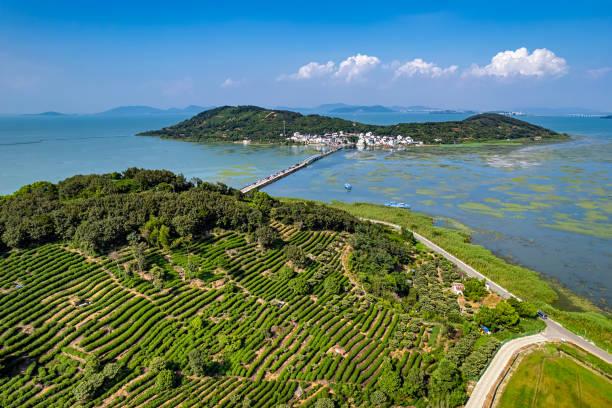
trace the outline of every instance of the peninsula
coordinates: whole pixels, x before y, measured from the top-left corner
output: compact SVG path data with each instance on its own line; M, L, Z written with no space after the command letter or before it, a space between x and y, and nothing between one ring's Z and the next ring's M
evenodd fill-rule
M387 126L367 124L320 115L306 115L286 110L272 110L254 106L224 106L205 111L185 121L162 129L143 132L140 136L153 136L170 139L198 142L228 141L233 142L245 140L260 143L307 143L310 139L322 144L343 144L365 139L364 145L369 140L408 140L430 144L446 144L506 140L549 140L566 138L567 134L562 134L513 118L498 114L488 113L475 115L460 121L413 123L402 123Z

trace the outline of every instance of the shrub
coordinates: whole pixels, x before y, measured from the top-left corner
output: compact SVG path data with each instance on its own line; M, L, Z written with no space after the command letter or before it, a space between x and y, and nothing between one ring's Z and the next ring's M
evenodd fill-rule
M162 357L153 357L149 362L148 366L151 371L155 373L157 373L165 369L166 367L166 362L164 358Z
M383 391L377 390L372 393L370 397L370 402L374 405L378 406L384 404L387 400L387 396Z
M335 406L334 402L331 399L327 398L321 398L317 400L314 406L316 407L314 408L334 408Z
M162 391L167 390L173 388L175 381L174 373L171 370L165 369L160 371L159 372L155 380L155 387L157 391Z

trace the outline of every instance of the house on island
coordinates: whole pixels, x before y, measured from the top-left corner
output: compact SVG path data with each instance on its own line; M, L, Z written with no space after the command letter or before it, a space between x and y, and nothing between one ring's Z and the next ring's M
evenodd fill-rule
M458 295L463 295L463 291L465 290L465 287L463 283L460 283L456 282L458 283L453 283L452 289L455 294Z

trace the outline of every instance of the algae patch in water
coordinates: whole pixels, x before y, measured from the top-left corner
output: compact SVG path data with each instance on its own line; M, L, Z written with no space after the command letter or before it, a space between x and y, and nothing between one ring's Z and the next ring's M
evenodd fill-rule
M503 211L489 206L485 204L472 202L457 205L463 209L467 211L493 216L499 218L503 218Z
M417 202L429 207L436 205L436 202L433 200L421 200Z
M528 184L528 188L533 191L541 193L550 193L554 191L556 187L554 185L544 184Z
M217 174L221 176L232 177L248 176L252 176L256 171L256 169L254 169L252 164L247 165L243 165L233 166L232 168L219 170Z

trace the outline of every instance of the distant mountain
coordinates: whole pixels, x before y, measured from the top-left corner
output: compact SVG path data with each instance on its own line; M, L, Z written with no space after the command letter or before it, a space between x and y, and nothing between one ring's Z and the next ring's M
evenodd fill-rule
M350 134L372 132L378 135L399 135L408 136L426 143L446 143L514 139L558 139L568 137L545 128L512 118L496 114L479 114L460 121L417 123L402 123L387 126L373 125L315 114L308 115L286 110L273 110L255 106L224 106L203 112L178 124L158 130L144 132L139 135L198 142L221 141L240 141L244 139L267 143L286 143L286 136L295 132L315 134L323 134L331 132L342 132Z
M600 117L603 119L612 119L612 115L607 115L605 116Z
M335 108L328 111L330 113L384 113L395 112L395 110L384 106L378 105L371 106L344 106Z
M110 116L122 116L145 115L172 114L177 114L181 113L190 114L196 114L210 108L191 105L183 109L179 108L160 109L148 106L122 106L98 113L95 115Z
M24 116L66 116L68 115L66 114L54 111L49 111L45 112L32 114L25 114Z

